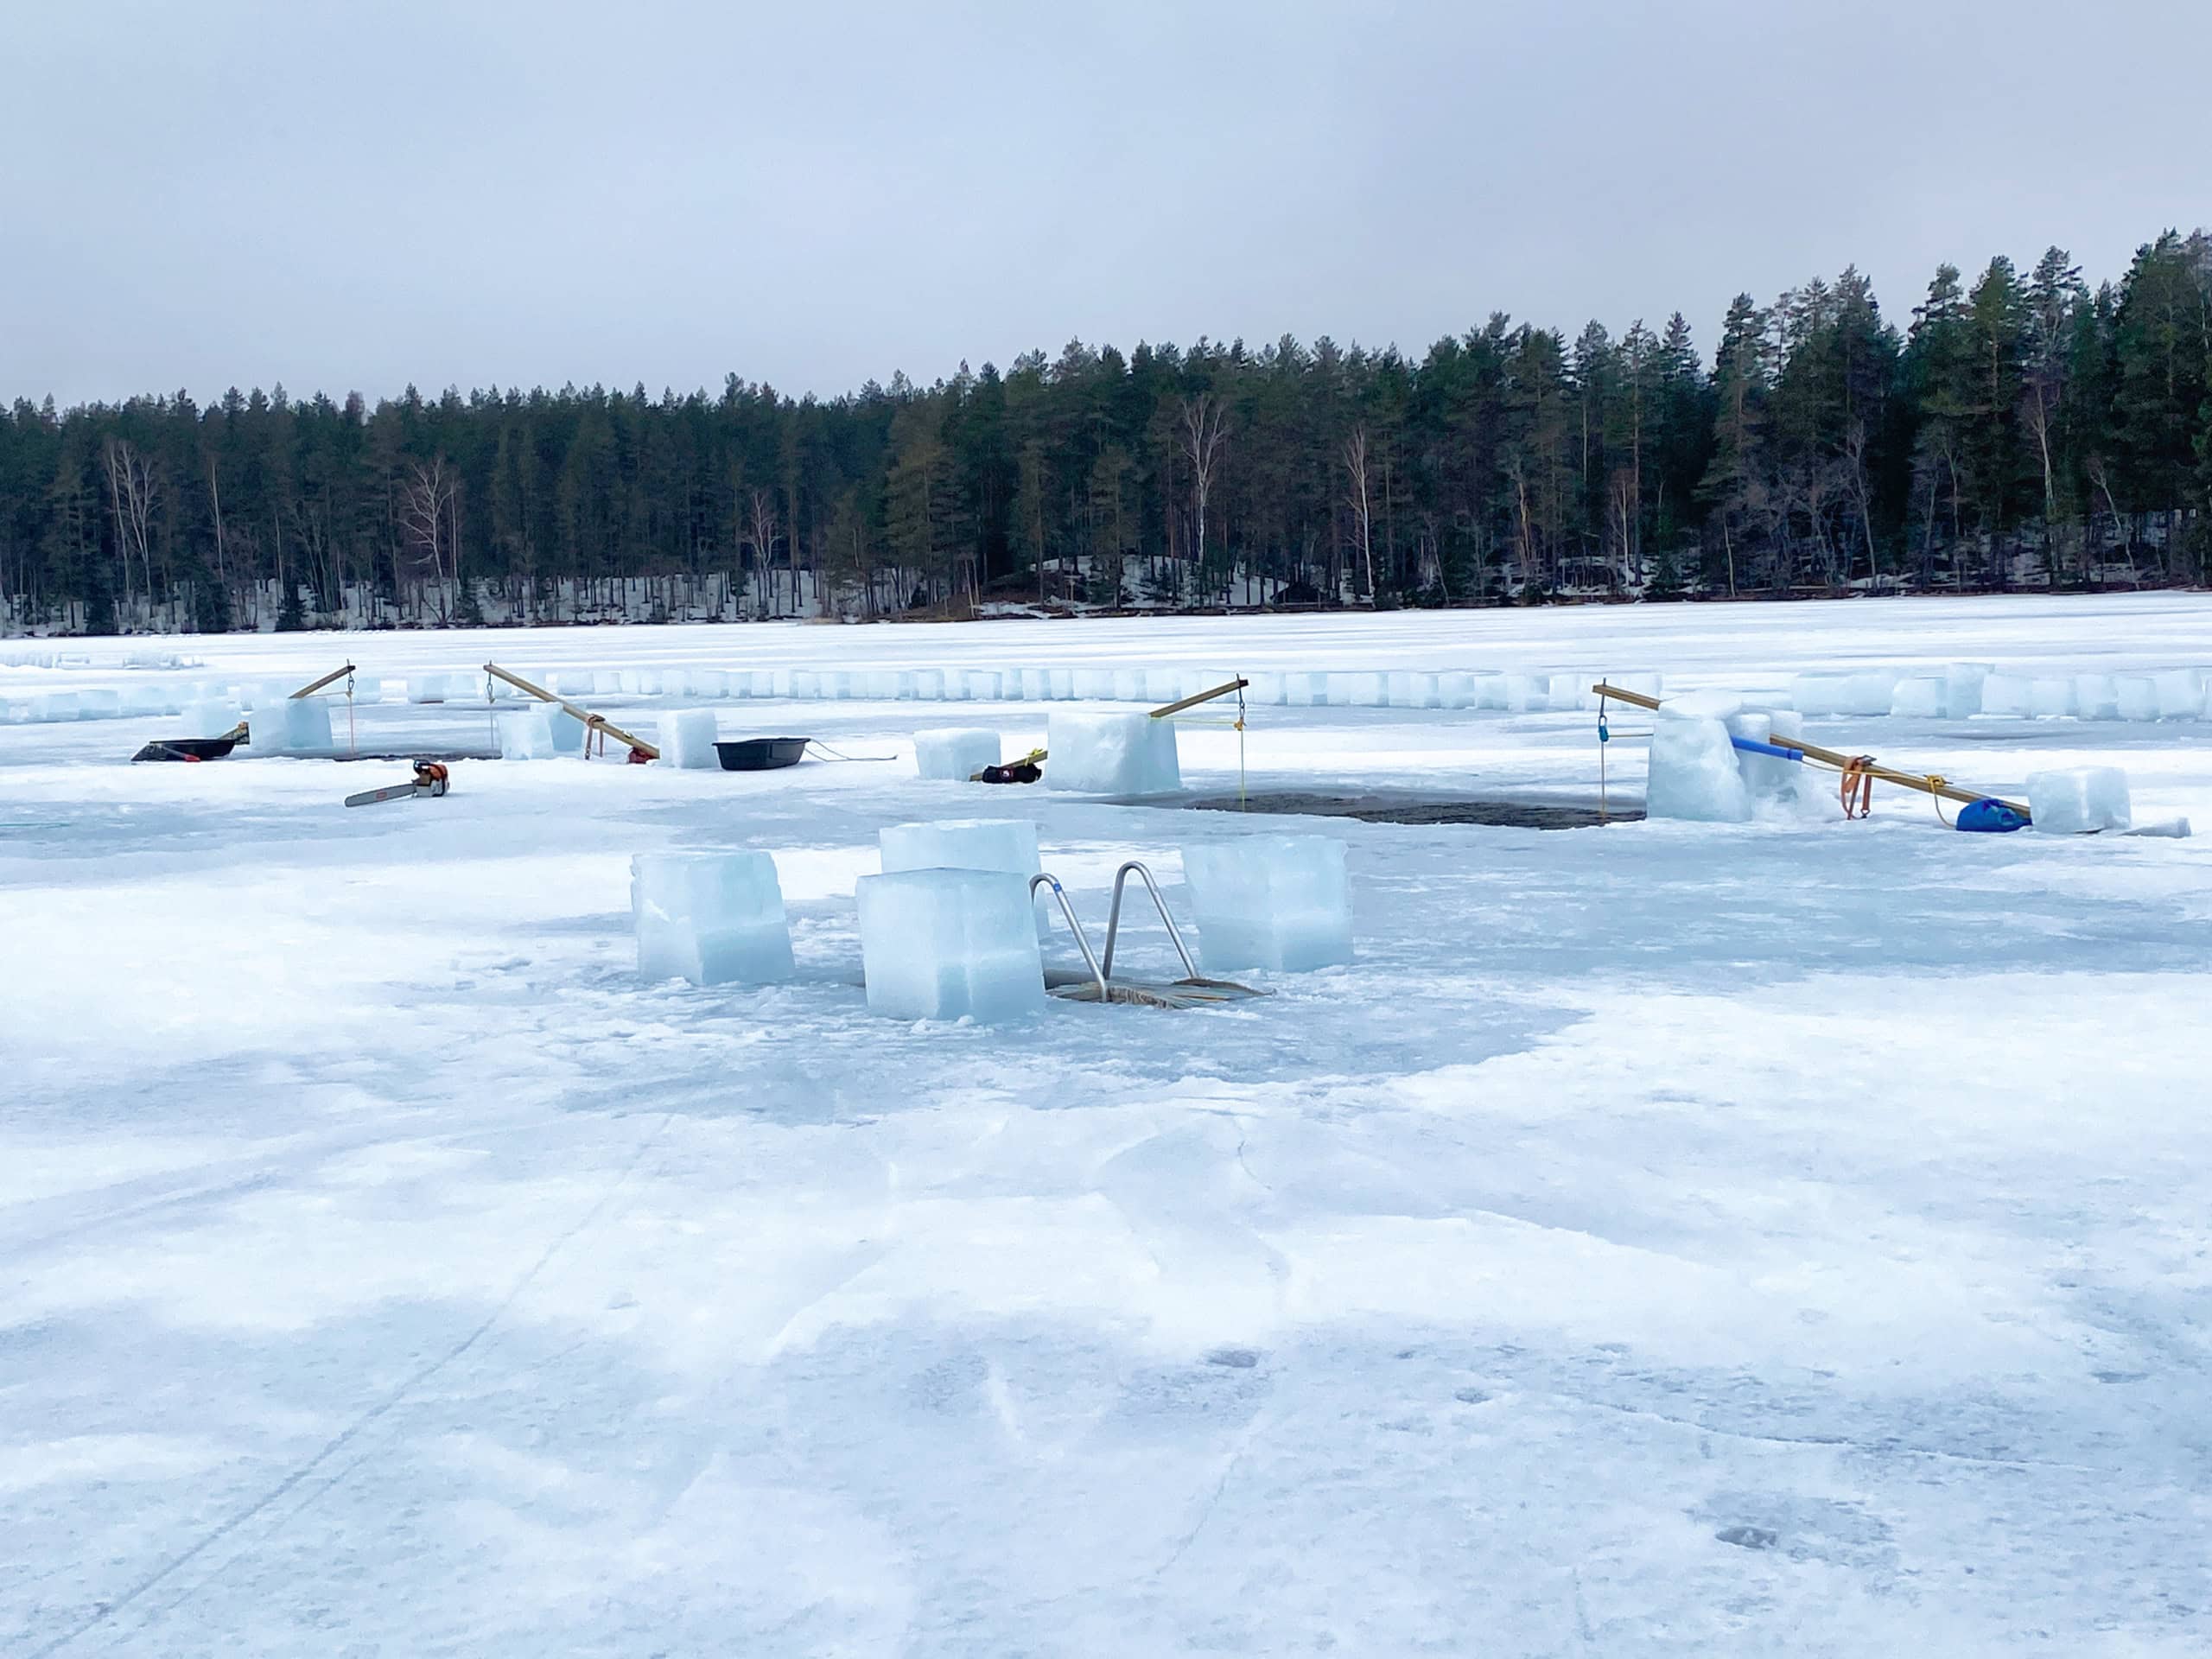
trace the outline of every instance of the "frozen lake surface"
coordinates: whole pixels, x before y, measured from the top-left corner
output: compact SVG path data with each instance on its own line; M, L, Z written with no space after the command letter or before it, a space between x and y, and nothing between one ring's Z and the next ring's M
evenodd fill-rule
M715 704L724 737L810 733L863 760L746 775L563 760L457 764L450 797L347 812L339 800L404 768L276 759L128 766L162 719L0 727L0 1654L1509 1655L2202 1654L2212 1642L2211 842L1949 834L1924 798L1878 789L1871 823L1542 830L1202 813L915 779L911 737L944 708L849 701ZM1671 689L1777 690L1803 671L1984 660L2051 674L2212 667L2212 600L2168 596L864 628L798 626L48 643L86 664L0 669L0 696L100 682L129 650L176 650L201 681L513 665L1024 664L1659 671ZM1358 960L1260 980L1274 997L1201 1012L1059 1004L1015 1027L897 1023L866 1013L853 893L887 823L1022 815L1095 933L1116 864L1144 858L1186 918L1181 846L1294 827L1348 843ZM1592 715L1290 707L1255 710L1242 747L1253 790L1587 800L1599 767ZM2212 831L2212 723L1815 719L1812 739L2018 797L2031 771L2106 761L2128 769L2138 821L2184 815ZM626 896L633 853L715 847L772 852L793 926L798 980L756 990L638 982ZM360 738L400 749L483 741L480 705L363 707ZM1195 723L1180 734L1187 797L1235 795L1238 734ZM1045 741L1045 704L963 708L1015 754ZM1634 804L1649 718L1616 711L1609 787ZM1165 975L1169 951L1141 906L1126 965ZM592 698L625 725L689 699Z

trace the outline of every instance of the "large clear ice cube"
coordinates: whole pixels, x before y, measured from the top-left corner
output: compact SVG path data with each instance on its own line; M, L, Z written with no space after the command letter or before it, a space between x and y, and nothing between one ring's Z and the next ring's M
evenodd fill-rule
M861 877L856 886L868 1005L873 1013L903 1019L1001 1020L1023 1017L1043 1007L1046 998L1038 935L1026 877L1012 872L925 868Z
M767 982L790 978L794 968L787 918L773 860L766 851L745 851L639 854L632 860L632 899L640 975L650 981L679 977L701 986L730 982Z
M1055 711L1049 715L1046 782L1054 789L1119 795L1149 795L1173 792L1181 788L1176 729L1172 719L1155 720L1144 712Z
M1184 846L1183 861L1199 937L1199 958L1208 974L1253 969L1279 971L1302 971L1353 960L1351 906L1344 842L1325 837L1293 835L1260 835Z

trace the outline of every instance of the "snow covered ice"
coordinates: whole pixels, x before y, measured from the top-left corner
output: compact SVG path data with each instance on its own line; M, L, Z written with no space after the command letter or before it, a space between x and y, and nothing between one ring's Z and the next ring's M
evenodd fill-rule
M760 983L788 978L794 967L790 931L775 862L770 854L760 851L645 853L632 859L632 906L639 976L647 980L681 978L700 987L739 982Z
M1177 729L1172 719L1154 719L1148 713L1052 711L1049 720L1045 780L1055 790L1135 796L1166 794L1181 789Z
M2102 766L2068 768L2034 772L2026 780L2031 814L2035 830L2048 835L2075 835L2128 828L2132 821L2127 776L2123 768Z
M968 781L984 768L1001 763L1001 739L998 731L981 728L938 728L918 731L914 735L918 776L937 781Z
M405 677L488 658L546 685L645 663L691 674L688 692L577 698L646 735L715 668L746 679L746 731L806 731L869 763L713 774L628 764L455 762L447 798L346 811L346 792L404 778L404 762L126 764L177 716L0 726L0 1652L48 1656L570 1655L1604 1654L1613 1658L2197 1655L2212 1541L2203 1263L2212 1249L2209 841L1949 831L1928 798L1878 785L1871 821L1844 824L1829 771L1802 820L1556 829L1268 817L1262 798L1595 804L1595 715L1472 706L1484 677L1625 664L1767 711L1800 674L1986 661L2015 675L2143 680L2212 662L2212 597L2179 593L829 627L778 625L188 638L154 681L200 702L361 664L359 746L385 753L487 746L483 702L409 704ZM1207 1011L1050 1002L999 1025L872 1014L856 893L887 826L957 815L1027 819L1096 944L1117 864L1142 858L1201 955L1188 849L1281 830L1344 842L1357 952L1319 974L1225 971L1274 995ZM1253 702L1242 747L1254 812L1235 812L1239 736L1217 722L1178 723L1182 799L1157 807L1044 788L952 790L906 764L916 730L986 718L1025 753L1070 702L765 702L779 668L910 673L1113 665L1279 676L1431 670L1470 700L1433 709ZM2120 766L2134 822L2212 817L2212 742L2189 720L1973 720L1949 714L1811 717L1810 738L2023 803L2035 772ZM739 849L774 859L794 966L766 984L641 978L629 893L632 855ZM9 706L130 683L114 659L141 642L85 641L89 666L0 665ZM1131 893L1116 968L1141 978L1179 971L1142 893ZM1650 715L1612 706L1612 804L1638 804ZM1081 973L1064 925L1038 960Z
M856 893L868 1004L872 1012L906 1020L972 1020L989 1023L1020 1018L1040 1011L1045 1002L1041 958L1027 880L1016 873L955 868L921 868L861 877Z
M1318 836L1252 835L1223 842L1186 844L1181 853L1199 934L1199 957L1209 974L1247 968L1298 973L1353 960L1352 910L1344 842Z

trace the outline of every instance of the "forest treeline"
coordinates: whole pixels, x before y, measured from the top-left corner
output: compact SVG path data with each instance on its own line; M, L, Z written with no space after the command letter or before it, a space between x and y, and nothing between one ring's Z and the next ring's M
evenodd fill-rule
M2212 240L2202 231L2145 244L2120 280L2092 289L2056 247L2024 272L2001 257L1971 280L1945 265L1902 324L1885 317L1862 273L1812 281L1765 305L1738 296L1708 363L1681 317L1569 335L1499 315L1415 357L1335 344L1069 346L920 388L900 376L831 400L794 399L731 375L720 391L487 391L380 400L234 391L204 410L182 393L67 409L19 400L0 418L0 624L53 632L789 614L811 608L872 615L1005 598L1105 604L1489 604L1580 596L1752 595L1862 588L1939 590L2202 582L2212 557Z

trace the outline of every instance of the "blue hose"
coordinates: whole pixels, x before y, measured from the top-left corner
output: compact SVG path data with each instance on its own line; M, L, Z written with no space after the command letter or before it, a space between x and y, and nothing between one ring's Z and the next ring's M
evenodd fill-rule
M1804 753L1801 751L1742 737L1731 735L1731 743L1737 751L1763 755L1792 762L1802 762Z

